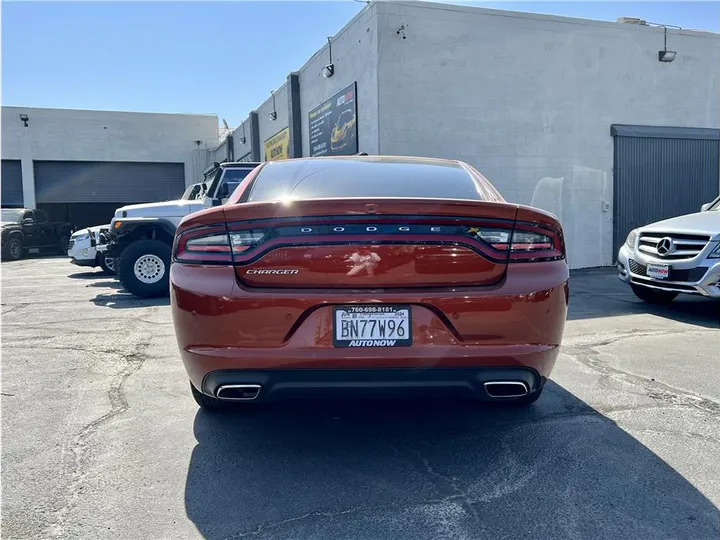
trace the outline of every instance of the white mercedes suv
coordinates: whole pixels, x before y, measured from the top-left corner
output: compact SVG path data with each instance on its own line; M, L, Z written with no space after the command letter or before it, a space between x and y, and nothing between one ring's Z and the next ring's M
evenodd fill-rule
M677 217L651 224L631 231L618 254L617 265L620 280L629 284L637 297L649 303L669 303L681 293L699 295L712 298L720 298L720 196L711 203L702 206L701 212Z

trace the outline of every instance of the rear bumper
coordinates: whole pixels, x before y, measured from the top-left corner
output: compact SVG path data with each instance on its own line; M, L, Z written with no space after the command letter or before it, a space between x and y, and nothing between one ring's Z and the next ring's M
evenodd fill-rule
M525 369L543 380L549 376L557 357L565 322L568 297L568 270L564 260L555 262L511 265L504 281L496 286L461 290L349 291L310 291L267 289L244 290L237 284L233 267L172 264L171 269L171 302L176 335L183 362L193 386L211 395L214 389L210 374L230 372L264 374L281 371L326 373L333 371L350 378L357 370L388 373L395 370L427 374L430 380L443 370L473 370L484 373L494 369ZM411 308L413 345L409 347L334 348L332 306L347 303L379 303L408 304ZM483 380L474 375L469 380Z
M253 401L264 402L287 399L306 398L351 398L356 396L369 397L445 397L478 399L482 401L497 401L503 398L493 397L488 393L487 383L510 381L524 384L528 395L535 395L543 389L546 379L530 368L461 368L439 369L386 369L298 370L222 370L209 373L203 379L201 391L209 396L217 396L219 388L231 385L256 385L261 388Z

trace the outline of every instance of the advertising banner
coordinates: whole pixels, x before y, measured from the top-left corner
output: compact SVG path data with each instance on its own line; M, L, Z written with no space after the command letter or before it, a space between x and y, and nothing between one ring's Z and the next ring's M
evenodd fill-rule
M309 112L309 136L310 156L352 155L358 153L357 128L357 103L356 96L357 82L351 85L324 102Z
M271 137L264 141L265 157L265 161L273 161L288 159L289 143L289 139L290 131L288 126Z

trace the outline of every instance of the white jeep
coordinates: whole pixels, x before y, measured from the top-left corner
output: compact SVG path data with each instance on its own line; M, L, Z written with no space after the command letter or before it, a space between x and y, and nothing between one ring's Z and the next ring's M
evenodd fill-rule
M259 163L247 162L214 163L204 171L205 181L189 187L185 194L193 198L153 203L129 205L117 209L107 233L101 235L101 242L97 247L98 251L107 253L115 259L115 270L124 288L135 296L146 297L166 296L169 292L169 270L172 244L177 226L186 215L226 202L235 189Z

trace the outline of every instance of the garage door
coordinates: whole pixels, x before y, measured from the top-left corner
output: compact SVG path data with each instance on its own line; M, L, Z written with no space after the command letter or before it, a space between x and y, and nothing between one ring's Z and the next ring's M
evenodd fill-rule
M1 178L1 201L3 207L12 206L23 207L23 192L22 183L21 160L2 160L2 167L0 172Z
M701 205L714 199L718 194L720 183L720 129L612 125L611 134L614 138L614 254L619 249L632 229L657 221L699 211Z
M184 163L97 162L57 161L34 161L34 168L36 199L38 203L142 203L176 199L181 196L185 188Z

